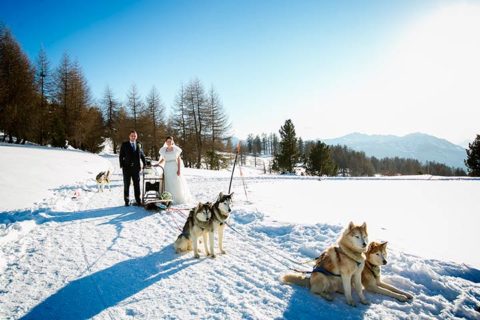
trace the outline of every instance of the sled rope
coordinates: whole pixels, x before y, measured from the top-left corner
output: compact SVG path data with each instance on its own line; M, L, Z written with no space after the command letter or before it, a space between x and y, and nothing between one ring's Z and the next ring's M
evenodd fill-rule
M273 259L280 263L284 266L291 270L296 271L296 269L291 267L291 266L284 262L285 261L280 260L270 253L270 252L266 246L260 243L256 242L253 241L250 237L239 231L230 224L227 222L224 223L232 230L241 236L252 244L256 244L254 245L259 246L265 254L269 256ZM302 266L311 261L301 262L296 261L284 255L276 253L277 256L279 256L293 264L299 265L303 265ZM313 261L316 260L315 258Z
M243 233L242 233L226 221L224 222L228 227L248 241L252 244L259 245L263 252L284 266L293 271L302 272L298 270L293 268L269 253L268 247L253 241L250 237ZM287 256L277 253L275 254L290 262L294 264L303 266L306 264L316 261L317 258L301 262L292 259ZM182 217L187 218L183 211L188 211L191 209L186 209L168 208L166 212L175 212L179 213ZM178 225L175 220L174 220L178 227L180 231L184 231ZM308 271L303 271L304 273ZM174 219L173 217L172 215L172 219Z
M171 221L172 219L174 223L177 228L181 233L183 230L177 222L176 220L177 220L172 213L170 216L169 214ZM167 211L169 211L171 213L175 211L176 211L178 210L173 210L167 209ZM180 213L182 212L180 211L179 211Z

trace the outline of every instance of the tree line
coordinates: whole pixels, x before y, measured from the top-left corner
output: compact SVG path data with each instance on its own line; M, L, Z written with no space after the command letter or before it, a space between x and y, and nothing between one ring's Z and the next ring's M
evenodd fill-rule
M167 135L173 135L176 143L183 148L185 165L199 168L203 167L218 169L227 165L227 160L221 152L232 148L229 133L230 125L219 95L213 86L207 91L198 78L181 85L174 103L171 115L167 117L165 105L157 88L153 87L143 99L136 86L132 84L123 101L107 86L103 95L98 101L92 97L87 81L78 62L71 59L68 54L64 54L57 67L52 68L45 52L42 48L34 64L27 57L7 27L0 25L0 129L3 133L2 142L19 143L32 142L37 144L63 147L67 144L75 148L92 152L100 152L106 140L111 142L113 151L117 152L122 141L126 139L130 130L137 130L145 152L151 158L158 158L158 152Z
M455 168L432 161L422 163L415 159L408 159L396 157L379 159L375 157L369 157L363 152L353 150L345 146L330 146L319 140L313 141L305 141L296 135L294 124L291 120L287 120L281 127L279 131L280 138L276 133L267 134L263 133L259 135L249 134L246 140L242 142L241 153L247 153L254 156L265 155L272 155L273 159L269 168L273 171L288 173L294 172L296 168L304 168L306 173L311 175L344 176L373 176L377 174L388 176L399 175L408 175L427 174L445 176L465 176L466 172L460 168ZM467 151L468 155L466 162L467 167L471 168L470 164L475 163L480 167L479 155L480 151ZM477 137L478 142L471 144L470 148L480 149L480 136ZM473 172L469 168L469 175ZM475 159L473 154L477 154Z

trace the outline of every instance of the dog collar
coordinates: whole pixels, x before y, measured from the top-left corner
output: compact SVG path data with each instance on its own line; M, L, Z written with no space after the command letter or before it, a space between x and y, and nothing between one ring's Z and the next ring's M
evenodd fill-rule
M378 266L374 266L367 261L365 261L365 266L372 274L375 279L378 279L380 276L380 268Z

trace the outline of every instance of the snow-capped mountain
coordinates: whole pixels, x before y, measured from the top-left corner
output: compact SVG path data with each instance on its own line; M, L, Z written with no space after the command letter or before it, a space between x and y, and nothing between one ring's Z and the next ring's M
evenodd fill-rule
M433 161L445 164L454 167L465 168L464 161L466 157L466 152L464 148L448 141L434 136L422 133L413 133L401 137L392 135L370 135L359 133L353 133L342 137L324 140L324 142L330 145L345 145L354 150L365 152L367 156L374 156L378 158L391 157L412 158L417 159L422 162L429 161Z

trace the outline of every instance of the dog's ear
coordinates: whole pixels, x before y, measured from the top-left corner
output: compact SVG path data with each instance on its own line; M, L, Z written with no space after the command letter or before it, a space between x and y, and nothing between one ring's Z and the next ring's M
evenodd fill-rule
M370 252L375 246L375 242L371 242L368 244L367 251L368 252Z
M221 201L223 197L223 192L220 192L219 195L218 200Z
M355 226L353 222L351 221L348 226L348 230L351 231Z
M381 244L380 246L385 249L386 249L388 242L389 241L386 241L382 243Z
M202 205L202 204L203 203L199 202L196 208L196 211L199 211L201 209Z
M234 193L234 192L232 192L227 196L232 197Z
M365 221L361 226L362 229L366 232L367 232L367 226Z

